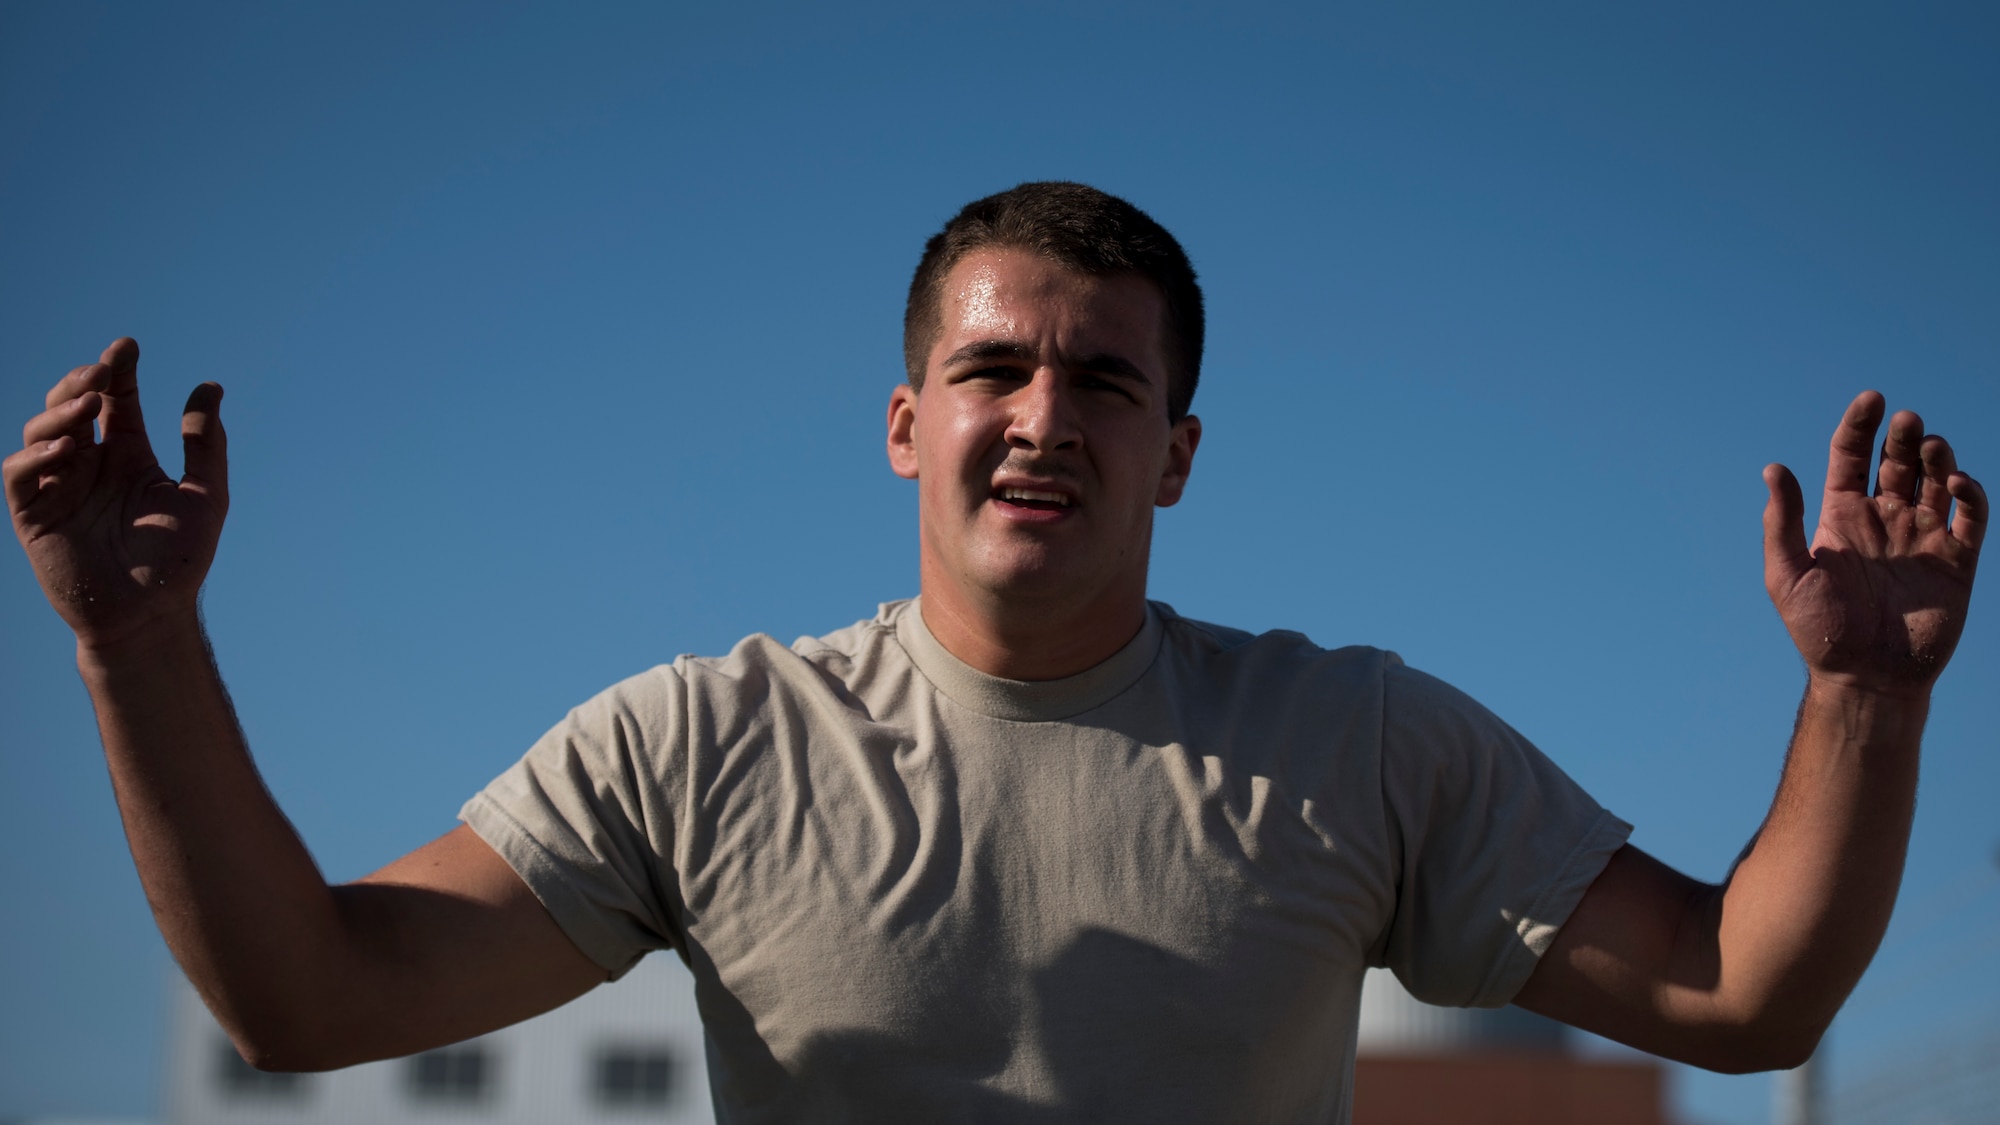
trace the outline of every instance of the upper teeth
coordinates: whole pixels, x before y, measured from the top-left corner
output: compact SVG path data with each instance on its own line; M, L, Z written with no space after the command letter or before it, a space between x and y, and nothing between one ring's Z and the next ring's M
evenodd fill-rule
M1070 502L1067 496L1060 493L1008 487L1003 489L1002 498L1006 500L1023 500L1056 503L1068 506Z

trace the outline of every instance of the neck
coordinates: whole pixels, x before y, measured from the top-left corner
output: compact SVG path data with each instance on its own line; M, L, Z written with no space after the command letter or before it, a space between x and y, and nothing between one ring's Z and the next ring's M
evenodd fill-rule
M1070 605L1059 600L969 591L935 573L927 558L923 570L921 610L925 626L947 651L973 668L996 677L1026 681L1054 680L1081 673L1113 656L1142 630L1147 612L1142 574L1135 589L1114 591Z

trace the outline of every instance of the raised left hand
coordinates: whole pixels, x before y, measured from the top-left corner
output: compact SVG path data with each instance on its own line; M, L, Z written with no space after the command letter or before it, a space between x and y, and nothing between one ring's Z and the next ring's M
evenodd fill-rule
M1766 588L1813 677L1835 684L1896 693L1927 692L1948 661L1961 635L1989 509L1984 490L1971 476L1957 470L1952 447L1939 435L1926 436L1920 416L1903 410L1890 419L1872 497L1867 490L1871 450L1886 407L1882 395L1868 390L1851 402L1833 436L1819 525L1809 548L1802 531L1803 499L1797 478L1783 465L1768 465L1763 474L1770 496L1763 516Z

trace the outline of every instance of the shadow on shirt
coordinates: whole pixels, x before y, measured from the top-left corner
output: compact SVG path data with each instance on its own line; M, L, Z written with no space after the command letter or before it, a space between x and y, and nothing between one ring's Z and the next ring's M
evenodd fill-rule
M1104 929L1087 929L1053 963L1024 975L989 962L982 987L944 981L914 982L916 994L930 998L890 1028L830 1032L813 1038L791 1068L766 1053L726 1084L778 1092L777 1096L749 1109L745 1121L870 1122L1144 1122L1239 1119L1258 1086L1257 1064L1272 1054L1231 1030L1230 1001L1226 974L1135 938Z

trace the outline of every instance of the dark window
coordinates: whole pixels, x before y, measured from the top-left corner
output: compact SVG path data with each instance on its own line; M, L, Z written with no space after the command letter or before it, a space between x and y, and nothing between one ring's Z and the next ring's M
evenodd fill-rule
M675 1062L671 1051L662 1045L621 1045L602 1049L598 1055L595 1071L595 1094L599 1103L609 1106L657 1107L668 1104L674 1092Z
M407 1080L410 1093L416 1098L428 1101L461 1102L479 1101L489 1095L496 1078L496 1065L492 1052L481 1043L465 1043L432 1050L407 1059Z
M261 1071L253 1067L241 1057L232 1043L225 1039L219 1042L215 1055L217 1085L229 1097L240 1097L295 1099L303 1096L309 1087L307 1076L295 1073L276 1073Z

